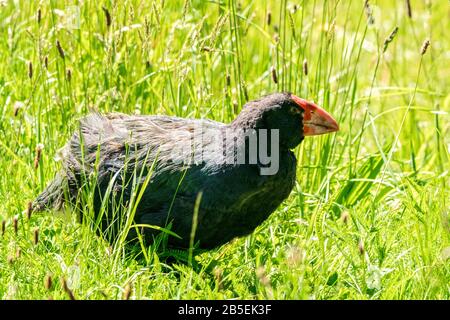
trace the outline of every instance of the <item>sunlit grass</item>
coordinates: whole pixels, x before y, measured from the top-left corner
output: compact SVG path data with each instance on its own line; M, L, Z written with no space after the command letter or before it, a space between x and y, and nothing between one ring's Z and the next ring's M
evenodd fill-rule
M131 284L131 298L175 299L186 298L365 299L450 299L450 210L449 206L450 84L449 5L445 2L413 2L411 19L403 1L370 1L370 8L364 8L364 1L125 1L123 5L111 1L84 1L82 6L67 6L65 1L7 1L0 9L0 171L0 218L6 230L0 236L0 299L70 298L60 280L65 278L76 299L121 299ZM324 107L337 118L341 129L337 134L306 139L296 151L298 162L298 182L292 194L268 220L251 235L195 258L200 265L193 269L183 262L168 264L156 244L143 253L123 250L123 241L114 247L99 237L87 223L79 224L75 215L35 214L28 220L25 209L61 167L53 158L76 129L78 118L92 110L208 118L229 123L246 101L271 92L289 90ZM36 148L40 143L45 146L35 168ZM396 26L399 30L384 50L386 40ZM420 51L426 38L431 43L424 55ZM50 289L43 285L48 274L53 279ZM37 227L39 235L38 245L33 244ZM112 18L109 25L103 6ZM17 221L17 234L14 229L14 216Z

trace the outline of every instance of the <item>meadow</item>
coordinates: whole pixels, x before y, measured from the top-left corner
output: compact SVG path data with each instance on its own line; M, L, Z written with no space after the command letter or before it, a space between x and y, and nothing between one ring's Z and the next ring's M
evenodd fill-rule
M448 1L436 1L242 0L64 1L56 0L26 1L0 0L0 299L429 299L450 299L450 36L450 7ZM252 234L195 257L197 268L181 260L175 252L168 255L154 246L129 252L123 245L111 246L86 223L78 223L74 215L48 212L27 215L28 203L37 196L60 168L56 153L76 129L78 119L91 111L174 115L230 122L248 101L276 91L289 91L325 107L341 125L338 133L307 139L295 150L298 160L298 181L289 198Z

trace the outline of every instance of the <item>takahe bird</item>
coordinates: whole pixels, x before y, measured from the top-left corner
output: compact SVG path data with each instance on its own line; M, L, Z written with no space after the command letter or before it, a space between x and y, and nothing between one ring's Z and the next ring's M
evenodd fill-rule
M322 134L338 131L338 124L328 113L316 105L289 93L275 93L247 103L235 120L228 124L202 119L188 119L165 116L131 115L112 113L104 115L91 114L81 120L79 131L75 133L61 152L63 167L43 193L38 196L33 205L35 211L62 207L66 202L81 208L80 193L95 177L93 206L96 218L100 217L102 230L117 235L117 229L132 210L125 209L134 206L134 223L140 227L130 228L127 239L132 240L141 232L146 243L151 243L159 231L151 226L168 228L179 237L169 236L168 243L171 247L188 248L192 243L191 234L195 234L194 241L200 249L210 249L226 243L234 238L249 234L269 216L290 194L296 179L296 158L291 150L301 143L305 136ZM228 152L231 147L239 152ZM269 159L279 163L270 164Z

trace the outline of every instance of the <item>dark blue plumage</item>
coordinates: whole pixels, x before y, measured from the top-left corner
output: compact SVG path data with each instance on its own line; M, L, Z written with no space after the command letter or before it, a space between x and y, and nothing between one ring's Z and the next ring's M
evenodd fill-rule
M96 172L94 207L96 215L102 214L102 207L108 209L102 216L102 230L109 230L112 238L116 237L132 199L133 192L143 190L134 218L134 223L165 227L170 224L171 230L182 238L169 237L169 245L185 248L189 247L196 200L201 195L194 243L198 243L200 248L214 248L227 242L236 237L249 234L269 216L290 193L295 183L296 175L296 159L291 150L303 140L303 110L293 99L291 93L277 93L248 103L232 123L226 124L208 120L190 119L162 116L135 116L115 113L106 115L92 114L81 120L80 128L61 152L63 168L42 194L34 202L35 210L62 207L64 203L76 204L88 176ZM237 163L235 153L221 153L226 141L234 141L233 146L243 149L248 161L249 153L249 129L279 129L279 167L277 173L270 175L262 175L260 170L266 166L258 159L257 163ZM151 243L158 230L144 227L142 231L147 243ZM195 153L179 152L179 148L188 145ZM134 227L127 236L131 240L137 236ZM195 136L200 128L202 133L199 139ZM269 151L277 152L275 148L269 144ZM197 150L201 150L201 158L196 154Z

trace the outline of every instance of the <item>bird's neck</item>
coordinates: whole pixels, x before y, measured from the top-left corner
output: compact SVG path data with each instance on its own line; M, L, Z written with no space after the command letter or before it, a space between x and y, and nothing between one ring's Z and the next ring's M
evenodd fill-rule
M229 125L229 127L236 130L261 129L266 129L262 111L257 110L249 108L244 108L240 113Z

